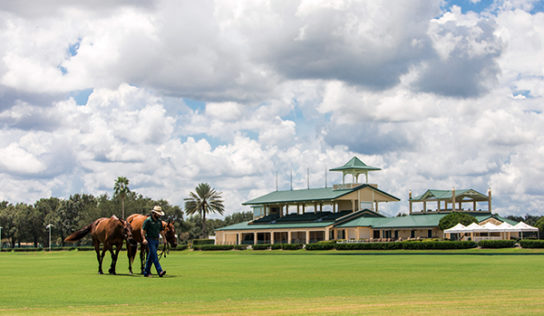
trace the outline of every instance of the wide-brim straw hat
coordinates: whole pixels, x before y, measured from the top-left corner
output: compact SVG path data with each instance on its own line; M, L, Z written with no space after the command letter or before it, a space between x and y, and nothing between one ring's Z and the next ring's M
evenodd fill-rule
M161 210L163 209L159 206L154 206L154 209L153 207L152 212L160 216L164 216L166 214Z

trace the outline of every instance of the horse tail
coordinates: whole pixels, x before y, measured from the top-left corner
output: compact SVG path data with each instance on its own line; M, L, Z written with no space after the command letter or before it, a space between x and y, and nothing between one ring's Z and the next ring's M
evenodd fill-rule
M80 240L82 238L90 232L92 224L89 224L83 228L73 233L67 237L66 237L64 241L67 242Z

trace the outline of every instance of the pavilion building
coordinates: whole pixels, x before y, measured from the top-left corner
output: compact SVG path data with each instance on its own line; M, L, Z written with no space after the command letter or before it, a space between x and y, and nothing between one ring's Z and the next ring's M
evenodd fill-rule
M494 223L508 222L515 223L499 216L491 214L491 190L487 196L472 189L453 190L428 190L420 196L413 198L409 192L409 214L405 216L387 217L380 213L380 203L399 202L400 199L378 188L377 184L368 184L368 173L382 169L366 165L358 157L354 157L342 166L329 170L343 173L342 183L331 187L275 191L242 203L251 207L254 215L253 220L216 229L215 244L306 243L336 239L368 241L401 240L428 238L440 238L444 235L438 226L440 219L453 211L463 211L475 216L480 223L490 221ZM423 207L421 211L412 211L419 202ZM488 209L476 210L484 201ZM365 183L359 183L359 175L365 175ZM437 205L435 210L427 209L433 205ZM472 208L462 209L468 203Z

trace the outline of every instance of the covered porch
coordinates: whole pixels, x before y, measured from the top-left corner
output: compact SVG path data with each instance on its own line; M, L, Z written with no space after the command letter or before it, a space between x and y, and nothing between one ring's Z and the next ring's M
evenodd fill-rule
M230 244L234 245L243 244L249 245L262 244L279 244L283 243L294 244L296 243L305 244L313 243L321 241L330 240L332 235L332 231L329 226L324 228L314 228L306 229L302 228L284 229L245 231L216 231L216 244L222 244L226 245Z

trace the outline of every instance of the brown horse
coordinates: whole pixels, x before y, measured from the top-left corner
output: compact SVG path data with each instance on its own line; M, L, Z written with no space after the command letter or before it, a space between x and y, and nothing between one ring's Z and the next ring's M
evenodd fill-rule
M137 253L138 243L140 244L140 250L141 272L143 275L144 271L144 263L146 256L147 251L147 247L142 243L143 239L141 232L142 227L144 222L150 215L133 214L127 218L127 222L129 222L133 230L133 237L135 242L132 246L127 243L127 251L129 262L129 270L132 274L132 264ZM177 247L177 239L173 222L169 221L169 222L162 221L162 227L161 234L163 238L164 243L168 242L173 248Z
M127 240L127 243L135 243L133 239L131 226L127 221L120 219L114 215L109 218L99 218L92 223L73 233L64 240L67 242L78 241L90 232L96 253L99 266L98 273L103 275L102 267L102 263L106 250L109 250L112 258L112 262L109 271L110 274L116 274L115 268L118 254L121 249L124 240ZM100 245L102 242L104 245L101 255L100 252ZM114 253L113 245L116 248Z

